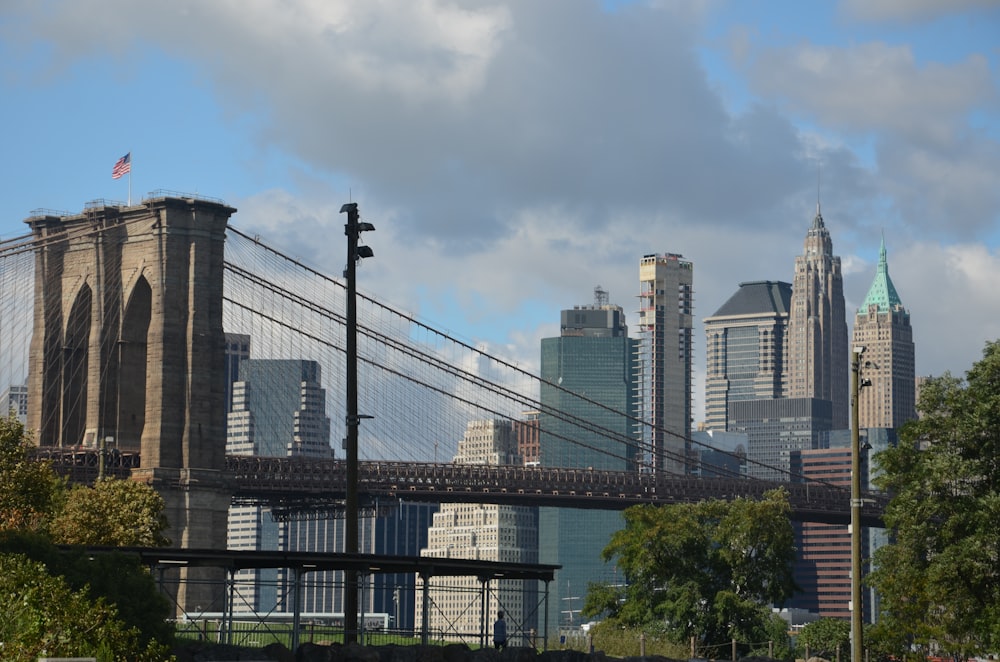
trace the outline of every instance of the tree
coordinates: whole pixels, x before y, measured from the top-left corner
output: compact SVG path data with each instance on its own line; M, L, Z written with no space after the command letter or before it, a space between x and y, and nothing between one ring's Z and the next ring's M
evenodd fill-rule
M91 600L84 591L71 590L60 576L50 575L45 565L18 554L2 554L0 558L0 611L4 616L0 621L0 654L4 660L32 662L42 656L93 656L102 662L163 660L168 657L166 648L154 642L140 644L137 629L125 627L117 617L116 608L100 599Z
M83 549L60 549L45 535L29 532L0 532L0 557L7 555L21 555L44 565L50 574L60 577L71 590L84 592L90 599L103 601L114 605L119 619L129 628L137 628L140 641L144 644L152 640L167 644L173 640L174 629L167 619L173 614L169 602L161 593L149 571L136 556L111 552L96 554L88 553Z
M904 651L912 646L924 654L936 645L944 652L967 657L1000 649L1000 508L1000 342L988 342L980 359L961 380L948 374L928 380L922 387L918 408L923 416L902 428L898 447L881 452L875 459L882 469L877 485L893 495L884 515L886 524L893 534L893 542L877 551L871 580L881 595L881 612L877 630L882 641L895 639Z
M52 543L118 546L166 544L162 533L166 526L162 498L146 485L130 481L112 480L99 481L95 487L77 486L68 490L47 462L32 460L23 426L14 418L0 419L0 561L16 564L15 557L27 558L40 565L29 571L14 565L21 572L31 575L41 568L61 584L38 580L40 586L63 597L63 588L74 595L65 598L70 601L88 601L114 608L116 623L135 633L141 645L156 648L156 642L172 641L173 628L166 620L170 613L169 604L159 592L149 572L135 557L118 554L85 554L81 551L60 550ZM31 617L7 622L0 641L7 642L22 636L34 642ZM51 614L43 613L47 603L40 602L29 610L35 620L60 619L60 605L50 604ZM4 600L18 595L15 589L11 595L0 594L0 614L6 614L2 606ZM10 643L0 654L0 659L10 659ZM28 629L22 632L10 630L22 626Z
M740 498L732 501L712 500L695 504L634 506L625 511L625 528L615 533L602 555L606 561L614 560L627 579L626 588L593 585L588 593L583 613L589 616L604 614L627 627L647 626L663 632L676 642L687 642L690 636L698 637L704 646L728 645L732 638L740 642L766 641L771 623L770 604L786 600L794 590L791 570L794 557L793 535L787 491L781 489L768 492L760 502Z
M12 415L0 419L0 531L13 530L44 531L52 514L59 507L66 482L59 478L48 463L36 461L31 458L31 447L25 435L23 425Z
M163 546L170 543L162 534L168 525L164 512L164 499L150 486L130 480L106 478L97 481L93 487L79 485L72 488L68 493L64 507L52 521L51 532L54 541L60 544L125 546Z
M811 656L816 656L828 659L834 659L837 653L838 648L847 655L849 651L851 630L851 625L849 621L831 618L822 618L805 625L798 635L798 647L803 650L808 648Z

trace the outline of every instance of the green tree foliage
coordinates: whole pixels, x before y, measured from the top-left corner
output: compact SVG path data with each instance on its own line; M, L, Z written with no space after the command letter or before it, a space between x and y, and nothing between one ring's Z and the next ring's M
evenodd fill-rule
M65 483L55 473L47 463L33 460L30 456L31 447L25 435L23 426L14 416L0 417L0 531L17 530L44 531L52 514L59 506Z
M144 645L140 643L137 630L125 626L117 617L116 609L100 599L92 601L84 591L73 591L61 577L50 574L43 564L18 554L2 554L0 558L0 624L0 658L13 662L32 662L41 656L60 657L93 656L102 662L163 660L167 658L167 649L155 643Z
M732 638L744 644L767 641L772 624L769 604L785 601L794 591L791 568L794 557L793 532L789 518L790 510L787 491L772 490L760 501L737 499L732 501L712 500L699 503L664 506L641 505L625 510L625 528L615 533L602 555L608 561L614 560L628 581L625 588L593 585L588 592L583 614L590 616L604 615L623 626L662 632L675 642L685 643L694 635L702 646L728 645Z
M150 486L133 481L106 478L98 481L93 487L82 485L74 486L68 493L65 504L51 524L51 533L54 541L60 544L127 546L163 546L170 543L162 534L168 525L164 512L164 499Z
M143 644L155 639L164 643L172 642L174 628L167 620L173 614L168 600L161 594L150 573L135 556L116 553L89 554L81 550L58 549L46 536L33 533L1 532L0 537L0 555L19 554L43 564L51 574L60 576L70 589L84 592L92 599L100 599L116 607L119 619L129 628L136 628Z
M51 656L54 650L51 639L37 639L41 631L33 624L46 623L74 634L75 621L66 621L62 604L48 600L45 595L56 596L83 609L111 610L116 629L128 637L100 638L100 649L85 649L101 659L157 659L158 642L171 642L174 629L166 622L171 607L158 591L148 570L133 556L60 550L54 544L117 546L166 544L162 533L166 526L162 498L148 486L130 481L103 480L94 487L78 486L68 489L47 463L32 460L22 425L13 417L0 420L0 560L25 578L46 572L48 579L37 578L25 588L38 587L39 600L23 607L25 616L5 620L5 601L18 600L17 582L2 584L12 592L0 594L0 641L5 642L0 660L19 659L10 652L15 642L42 644ZM138 656L132 639L139 643L146 657ZM23 559L30 559L35 565L25 567ZM24 593L25 600L36 594Z
M884 519L894 535L893 543L877 551L871 580L882 596L882 608L876 634L882 642L894 640L900 652L913 645L919 653L929 651L932 643L946 653L968 656L1000 649L1000 432L1000 342L987 343L982 357L961 380L948 374L923 384L919 405L922 418L903 427L898 447L880 453L876 458L883 470L877 484L892 494Z
M807 647L811 656L816 656L831 660L836 658L838 646L843 655L849 654L850 646L851 625L849 621L831 618L821 618L804 626L798 636L797 644L800 651L804 652Z

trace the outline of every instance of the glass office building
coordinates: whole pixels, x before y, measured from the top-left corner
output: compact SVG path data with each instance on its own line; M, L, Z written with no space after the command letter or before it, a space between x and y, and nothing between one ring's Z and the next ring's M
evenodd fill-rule
M541 410L539 414L539 461L541 465L583 469L634 470L637 447L635 420L637 413L635 388L637 341L629 338L622 308L607 303L606 293L598 289L595 304L562 311L561 336L541 341ZM614 567L601 561L601 552L614 532L622 528L622 514L615 512L541 507L539 514L539 563L562 565L551 587L547 629L549 637L566 628L576 628L581 624L579 615L589 584L593 582L615 583Z

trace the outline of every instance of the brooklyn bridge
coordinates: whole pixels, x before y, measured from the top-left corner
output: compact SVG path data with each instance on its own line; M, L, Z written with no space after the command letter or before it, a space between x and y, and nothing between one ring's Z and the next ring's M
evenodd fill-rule
M206 489L219 513L215 530L224 530L224 512L229 503L267 504L287 513L342 508L347 471L334 450L326 458L225 456L226 381L225 340L232 335L248 338L253 358L311 359L321 366L331 440L346 439L345 392L347 291L343 278L329 276L235 227L230 221L235 210L218 200L157 190L134 207L97 199L78 214L37 209L26 221L32 233L0 243L0 388L25 383L29 402L28 426L42 451L68 472L94 471L105 442L130 474L166 490ZM363 500L407 499L437 502L460 501L618 510L637 503L697 502L709 498L757 497L779 485L789 491L796 519L846 524L850 503L847 489L790 475L781 483L748 479L725 467L698 466L698 475L680 476L649 470L643 461L654 453L637 440L643 435L623 435L539 401L540 377L478 344L457 338L363 292L356 293L358 378L359 487ZM575 467L569 458L558 467L457 465L437 460L454 456L467 421L479 419L521 420L527 410L577 426L581 433L562 440L591 451L595 433L606 441L599 450L613 467L626 462L628 471ZM865 495L863 516L868 524L877 524L885 499L877 495ZM686 431L667 430L693 451L708 445L691 440ZM182 531L188 516L177 510L172 519Z

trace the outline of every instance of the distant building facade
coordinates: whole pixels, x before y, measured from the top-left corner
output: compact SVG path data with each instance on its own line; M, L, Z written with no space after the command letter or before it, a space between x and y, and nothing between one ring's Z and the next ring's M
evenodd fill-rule
M525 465L534 466L539 465L539 447L540 443L539 426L539 410L524 411L521 419L515 423L515 428L519 453L522 457Z
M788 327L792 288L791 283L776 281L740 282L739 289L714 314L704 320L706 340L705 428L713 430L727 430L727 408L730 402L784 397L786 393L786 356L788 349Z
M428 533L434 513L438 512L439 504L398 501L384 512L378 513L374 522L373 553L380 555L417 557L428 544ZM376 573L371 576L372 600L366 612L375 613L385 613L389 615L391 629L405 633L416 632L415 616L422 598L416 589L416 576L412 573Z
M860 427L898 429L906 422L916 418L915 349L909 311L904 307L889 275L884 238L881 244L877 272L864 301L855 316L853 334L853 347L863 347L861 376L870 383L860 390L858 402Z
M27 423L28 403L28 387L25 385L12 385L5 389L0 395L0 406L3 410L0 414L0 416L6 417L12 414L22 425Z
M800 590L787 605L791 607L804 609L821 617L848 620L851 614L851 534L848 526L810 522L796 522L795 526L796 546L799 551L793 572L795 581ZM797 480L821 482L849 489L851 482L851 430L835 430L830 433L828 448L792 452L791 469ZM864 490L872 489L870 459L877 453L895 444L895 437L890 431L879 429L863 431L862 437L871 448L863 448L859 457L861 469L860 481ZM880 529L866 529L866 535L862 535L862 558L870 559L876 548L887 542L887 532ZM872 622L877 596L870 589L864 598L863 618L867 622Z
M639 269L640 290L639 297L637 395L643 427L642 446L647 457L637 458L649 470L686 474L691 449L686 439L692 423L693 297L693 263L678 254L647 254L641 258Z
M233 393L235 384L240 380L239 373L239 367L242 362L251 358L250 353L251 337L245 334L225 333L225 367L226 381L225 385L226 411L228 415L233 409Z
M634 417L637 412L637 399L635 390L637 341L629 338L624 311L620 306L608 304L599 289L598 299L604 302L561 311L561 336L541 340L540 430L539 459L542 466L623 470L634 469L637 451Z
M636 365L638 341L629 337L624 313L620 306L609 304L605 293L599 289L594 304L561 311L561 336L541 340L541 375L539 427L539 461L542 466L626 471L635 469L639 435L634 424L637 412ZM578 627L580 611L589 582L613 581L614 568L601 560L600 554L614 532L623 527L620 513L594 510L539 508L539 563L562 565L550 589L548 632L553 633L561 627Z
M730 404L728 428L730 432L741 432L747 434L747 476L764 480L789 481L792 452L826 447L832 427L831 401L812 398L782 398L773 399L736 401Z
M745 477L746 473L746 464L748 437L745 433L726 432L722 430L698 430L691 433L692 443L694 447L693 454L697 461L691 473L698 476L708 478L716 477L729 478Z
M240 379L234 383L232 410L228 415L226 453L233 455L334 457L330 442L330 422L325 412L325 390L321 387L321 366L313 360L246 359L239 362L238 372ZM229 549L258 550L335 551L343 550L343 520L276 521L268 508L257 506L234 506L230 508L227 536ZM276 569L242 570L236 575L236 611L270 610L284 604L283 573ZM333 586L332 573L312 573L303 589L303 611L334 612L340 599L329 589L319 587Z
M828 400L832 402L832 422L835 429L849 428L848 374L849 370L848 337L840 256L833 255L832 241L817 204L817 212L805 238L803 254L796 257L789 321L787 396L791 398L812 398Z
M457 558L518 563L538 563L538 510L530 507L474 503L444 503L433 517L433 523L428 532L426 548L421 551L421 557ZM428 626L432 632L454 632L455 636L467 640L481 632L483 612L479 606L481 583L478 577L434 578L428 590L433 607L428 614ZM454 459L455 464L524 465L518 452L516 432L511 421L493 419L469 422ZM537 582L494 580L484 610L487 615L504 611L512 644L526 644L525 635L538 626ZM414 621L418 630L423 627L423 613L419 609ZM423 579L416 580L417 595L423 593Z

